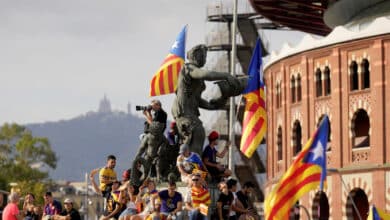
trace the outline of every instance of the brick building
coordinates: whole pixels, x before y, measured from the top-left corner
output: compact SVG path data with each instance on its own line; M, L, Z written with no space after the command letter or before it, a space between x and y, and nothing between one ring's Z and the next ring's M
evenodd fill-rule
M307 208L313 219L359 219L354 207L355 204L362 219L366 219L371 203L390 212L390 152L386 147L390 142L390 103L389 99L390 89L390 15L368 19L335 28L325 38L317 39L308 35L304 37L301 43L294 47L285 44L278 54L274 53L264 69L264 77L267 88L267 111L269 119L267 139L267 168L268 182L265 187L265 194L268 194L271 188L291 164L294 158L312 134L323 115L328 114L330 121L330 133L327 149L327 163L332 172L327 172L328 187L324 193L312 191L299 201L299 204ZM300 210L298 215L304 216L304 211Z

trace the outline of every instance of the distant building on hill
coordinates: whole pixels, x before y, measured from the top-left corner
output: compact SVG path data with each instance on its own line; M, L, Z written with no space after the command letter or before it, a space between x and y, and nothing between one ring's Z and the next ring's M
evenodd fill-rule
M127 113L130 114L131 114L132 110L131 112L131 106L132 108L130 101L127 105Z
M106 93L101 101L100 100L98 111L100 113L110 113L111 111L111 106L110 102L106 96Z

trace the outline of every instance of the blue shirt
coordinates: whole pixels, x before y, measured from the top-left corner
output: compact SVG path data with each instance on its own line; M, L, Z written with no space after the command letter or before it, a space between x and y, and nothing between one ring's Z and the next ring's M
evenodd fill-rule
M217 163L216 158L217 150L215 148L211 148L210 145L207 145L203 151L202 156L203 161L206 157L207 158L209 162L217 164L215 163Z
M177 207L178 202L180 202L184 199L182 199L182 195L178 192L175 192L174 196L172 197L169 196L168 190L164 190L158 193L161 201L161 205L160 210L162 213L169 213L174 211Z
M62 212L62 207L61 203L56 200L52 200L54 201L50 204L45 205L44 210L44 214L47 215L53 215L60 214L61 210Z

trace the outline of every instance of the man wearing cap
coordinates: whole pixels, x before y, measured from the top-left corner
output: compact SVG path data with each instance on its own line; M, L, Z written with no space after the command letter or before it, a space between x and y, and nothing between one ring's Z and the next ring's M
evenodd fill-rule
M81 220L80 214L79 213L73 206L73 200L69 198L66 198L64 201L64 209L59 215L55 215L53 216L53 220Z
M169 130L167 134L167 138L170 146L178 147L181 142L180 137L179 135L177 126L175 121L174 121L170 123Z
M184 182L188 183L188 178L190 174L195 173L202 173L204 174L204 178L207 174L207 170L200 157L197 153L193 152L190 151L189 146L188 144L183 144L180 146L179 155L176 164L181 175L181 180Z
M228 146L229 148L230 143L229 141L227 142L223 151L222 152L218 152L216 148L218 144L219 135L217 131L213 131L208 135L209 145L207 145L203 151L202 156L203 163L205 164L210 174L213 178L226 177L230 176L232 172L228 169L224 168L224 166L216 161L216 158L223 158L228 151ZM218 178L217 181L219 181Z

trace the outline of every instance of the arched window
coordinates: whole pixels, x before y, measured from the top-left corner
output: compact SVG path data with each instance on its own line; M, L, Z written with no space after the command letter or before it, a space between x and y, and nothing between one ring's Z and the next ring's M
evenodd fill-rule
M358 66L356 62L354 60L350 65L350 89L351 91L358 90Z
M277 135L277 160L279 161L283 159L283 152L282 135L282 129L279 125Z
M366 111L362 109L359 109L354 115L352 120L353 138L353 148L367 147L370 146L370 137L369 133L370 127L370 121L368 115Z
M296 91L295 82L295 78L296 77L292 76L291 81L291 86L290 84L291 92L291 102L294 103L296 102Z
M314 200L313 198L312 215L312 219L321 220L328 220L329 218L329 202L325 192L321 191L318 191L315 195Z
M297 119L294 123L293 130L293 155L295 156L301 151L302 147L302 131L300 123Z
M301 82L301 78L300 74L298 74L297 79L297 84L296 82L297 86L297 100L299 103L302 99L302 89Z
M315 73L316 89L316 97L318 97L322 96L322 73L320 69L318 68L317 68Z
M352 198L347 200L346 207L347 219L367 219L368 217L370 204L369 203L368 197L364 190L360 188L354 188L353 190L349 192L348 198ZM358 211L360 215L358 215L356 211ZM356 209L354 207L355 205Z
M365 89L370 88L370 76L369 65L369 61L367 59L363 59L362 64L361 62L362 76L362 88Z
M328 66L326 66L324 70L324 80L325 96L326 96L330 95L331 91L331 85L330 74L330 70Z

